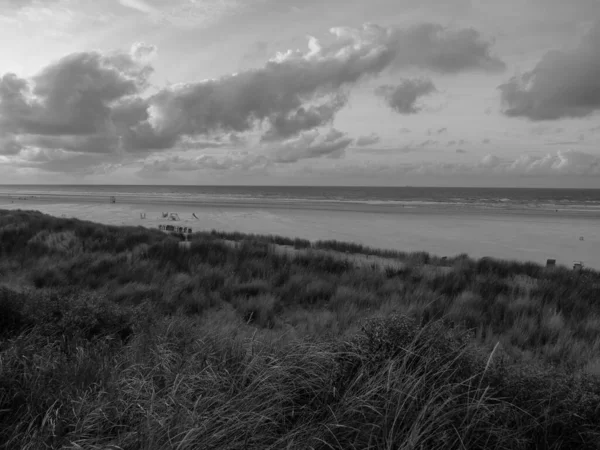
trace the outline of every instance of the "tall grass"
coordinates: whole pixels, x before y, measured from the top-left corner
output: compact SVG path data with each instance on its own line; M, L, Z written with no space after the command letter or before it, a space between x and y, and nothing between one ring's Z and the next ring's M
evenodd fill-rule
M492 448L597 448L600 441L600 377L597 358L600 353L600 313L596 298L600 277L593 271L546 270L533 264L489 260L475 261L463 255L447 261L427 254L380 253L351 244L319 243L275 237L212 232L194 234L189 250L180 248L176 239L156 231L130 227L113 227L19 211L0 213L0 448L55 449L330 448ZM403 260L400 270L361 265L337 254L349 251ZM278 252L274 246L296 247L297 252ZM325 247L336 252L324 256Z

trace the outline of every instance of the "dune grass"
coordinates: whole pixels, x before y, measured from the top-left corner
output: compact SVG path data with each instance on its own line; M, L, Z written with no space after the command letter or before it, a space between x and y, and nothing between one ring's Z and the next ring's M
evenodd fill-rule
M196 233L188 250L180 247L177 238L139 227L115 227L21 211L0 211L0 448L13 449L354 449L472 449L599 448L600 436L600 274L587 270L576 272L564 268L546 269L535 264L486 259L475 261L464 255L446 260L423 253L384 252L350 244L217 232ZM375 255L404 262L400 269L354 264L338 252ZM273 246L286 246L303 251L281 253Z

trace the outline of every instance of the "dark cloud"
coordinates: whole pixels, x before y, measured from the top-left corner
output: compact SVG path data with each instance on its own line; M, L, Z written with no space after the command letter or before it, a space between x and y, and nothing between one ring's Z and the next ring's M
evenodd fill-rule
M91 135L110 131L112 109L120 100L139 93L147 86L147 78L152 70L147 66L138 64L128 55L118 55L106 56L93 52L72 54L47 67L30 81L20 78L13 74L6 74L0 80L0 130L23 134L54 135Z
M9 156L16 155L22 150L23 146L12 136L8 136L2 137L0 134L0 156L4 155L5 156Z
M456 149L455 152L459 154L463 154L467 153L467 151L463 149L459 148L460 149Z
M483 39L481 35L477 30L470 28L452 31L438 24L423 24L405 30L397 29L388 32L391 41L397 49L398 55L394 60L395 66L402 66L408 64L442 73L458 73L470 69L497 72L505 70L505 63L491 54L491 42Z
M272 159L276 163L291 163L296 162L302 159L307 159L323 157L338 157L342 156L348 146L352 143L353 139L348 137L346 134L332 128L327 134L323 135L315 130L310 131L302 134L296 138L289 140L279 145Z
M490 144L491 142L492 141L488 138L486 138L482 140L482 144Z
M458 143L454 140L451 140L447 142L447 146L453 146L457 144Z
M270 127L266 133L262 136L262 141L272 141L285 139L298 134L299 132L309 130L330 124L339 110L345 106L348 98L344 95L334 95L333 98L329 99L321 105L302 107L295 111L286 113L274 114L269 118Z
M544 55L533 70L512 78L506 83L500 86L505 115L515 117L523 117L536 121L583 117L588 116L600 109L600 21L584 38L578 47L571 50L551 51Z
M436 91L435 87L431 80L423 79L406 79L396 86L388 85L382 85L375 89L375 94L383 98L388 106L400 114L417 114L421 109L416 103L419 98Z
M427 130L427 134L428 136L439 135L446 133L447 133L448 129L445 127L434 130L431 129Z
M546 125L537 125L531 128L531 134L538 136L548 135L553 134L561 134L565 131L563 127L557 127Z
M375 144L379 142L380 141L380 137L375 133L371 133L370 135L362 136L361 136L356 140L355 145L362 147Z
M418 144L417 147L422 148L424 148L434 146L438 144L438 141L432 140L427 140Z

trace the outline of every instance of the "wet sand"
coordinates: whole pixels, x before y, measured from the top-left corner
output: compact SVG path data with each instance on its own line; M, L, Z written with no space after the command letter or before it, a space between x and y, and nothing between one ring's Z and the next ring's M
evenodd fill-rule
M314 240L327 239L356 242L373 247L406 251L425 251L441 256L452 256L463 252L477 258L485 256L507 259L528 260L544 264L547 258L554 258L560 264L571 267L574 261L582 261L585 266L600 269L600 214L596 211L517 209L502 210L436 205L414 207L344 203L300 202L214 201L198 203L182 201L162 201L149 197L120 198L112 205L106 196L37 196L22 198L0 196L0 209L36 210L59 217L73 217L107 224L142 226L156 229L160 223L191 227L194 231L217 230L280 235ZM181 220L176 222L162 218L162 212L177 213Z

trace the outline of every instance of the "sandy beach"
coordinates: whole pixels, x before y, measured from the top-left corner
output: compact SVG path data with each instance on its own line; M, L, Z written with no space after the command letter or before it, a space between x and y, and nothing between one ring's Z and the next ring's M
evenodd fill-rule
M571 267L574 261L582 261L586 267L600 269L600 217L597 212L532 210L511 210L505 211L437 206L425 206L409 208L398 206L281 202L205 202L198 204L187 202L166 202L142 197L121 199L111 204L106 196L40 196L16 197L2 196L0 200L0 209L36 210L59 217L72 217L106 224L142 226L156 229L160 223L191 227L194 231L217 230L279 235L304 238L312 240L331 239L356 242L373 247L406 251L425 251L441 256L449 256L464 253L477 258L487 256L506 259L529 260L544 264L547 258L554 258L560 264ZM165 212L178 214L180 220L176 222L163 218Z

